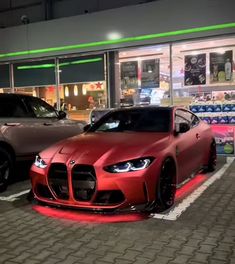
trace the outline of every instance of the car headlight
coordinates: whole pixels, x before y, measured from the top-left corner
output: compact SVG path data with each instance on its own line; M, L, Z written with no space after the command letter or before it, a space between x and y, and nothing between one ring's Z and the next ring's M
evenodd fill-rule
M38 167L38 168L42 168L43 169L47 167L47 165L45 161L38 155L37 155L34 162L34 165Z
M154 159L153 157L144 157L146 158L141 158L127 161L118 163L116 164L105 167L104 168L105 171L113 173L121 173L126 172L137 171L142 170L148 167Z

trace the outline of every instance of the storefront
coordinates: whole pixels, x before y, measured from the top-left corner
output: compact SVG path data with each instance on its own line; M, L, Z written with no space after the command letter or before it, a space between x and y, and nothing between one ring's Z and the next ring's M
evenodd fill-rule
M47 59L41 59L26 61L14 62L10 64L0 64L0 93L8 93L10 92L26 94L38 97L44 100L51 105L58 109L66 111L69 117L75 119L80 119L88 121L91 108L107 108L107 89L105 67L105 54L95 54L97 55L74 56L58 57Z

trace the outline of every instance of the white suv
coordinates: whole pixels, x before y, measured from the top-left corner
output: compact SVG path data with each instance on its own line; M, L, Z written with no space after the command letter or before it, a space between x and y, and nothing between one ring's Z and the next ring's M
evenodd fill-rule
M58 141L68 137L74 136L83 132L83 128L86 123L83 121L74 121L66 119L66 112L58 111L44 101L38 98L30 96L17 94L0 94L0 192L5 190L9 181L14 176L14 165L16 161L33 159L37 153L52 144Z

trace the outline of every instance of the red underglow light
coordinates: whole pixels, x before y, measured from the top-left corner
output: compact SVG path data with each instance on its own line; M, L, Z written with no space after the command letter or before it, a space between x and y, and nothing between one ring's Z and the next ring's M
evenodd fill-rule
M89 213L84 213L58 209L56 208L50 208L37 205L34 205L33 208L35 211L41 214L49 217L56 218L84 223L109 223L128 222L132 222L141 221L149 218L147 217L149 216L142 214L135 213L121 214L106 214L108 215L103 214Z
M203 182L205 182L208 178L207 176L202 174L199 174L196 176L177 190L176 195L176 200L180 200L186 197L187 196L200 186Z

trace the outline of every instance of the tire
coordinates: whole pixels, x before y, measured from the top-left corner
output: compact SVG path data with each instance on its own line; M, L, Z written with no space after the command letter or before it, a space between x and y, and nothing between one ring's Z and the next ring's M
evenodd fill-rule
M214 140L213 141L212 143L211 143L209 155L208 163L206 167L206 172L213 172L216 168L217 159L216 148L216 144Z
M161 172L157 186L156 201L155 211L158 212L162 212L168 209L173 205L175 200L176 186L176 167L174 162L171 158L167 158L163 163L161 170Z
M6 190L11 178L12 178L13 172L13 161L11 155L4 149L0 148L0 192L2 192Z

